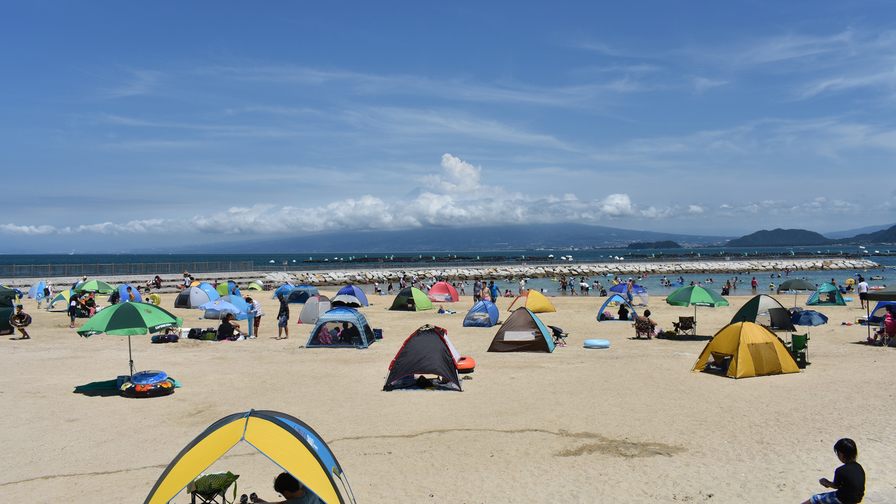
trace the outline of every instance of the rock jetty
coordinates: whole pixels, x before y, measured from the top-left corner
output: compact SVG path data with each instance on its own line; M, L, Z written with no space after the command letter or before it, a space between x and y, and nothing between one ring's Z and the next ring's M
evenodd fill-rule
M781 271L788 269L795 271L810 270L840 270L878 268L878 264L866 259L833 259L815 260L811 259L737 260L713 259L686 261L612 262L528 266L524 264L501 266L448 268L444 269L391 269L341 270L307 272L285 273L270 273L265 275L272 281L291 281L318 286L343 285L351 283L396 282L403 278L408 280L416 276L425 283L439 277L460 280L508 278L533 278L567 276L604 276L608 275L631 276L642 274L676 276L687 274L719 275L728 273L745 275L756 272Z

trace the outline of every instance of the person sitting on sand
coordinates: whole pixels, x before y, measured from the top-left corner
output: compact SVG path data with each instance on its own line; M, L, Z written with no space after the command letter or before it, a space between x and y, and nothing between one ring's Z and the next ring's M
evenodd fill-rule
M837 441L834 447L835 452L843 465L835 470L833 482L823 477L818 481L823 487L835 489L834 492L823 493L814 495L802 504L830 503L835 504L857 504L861 502L864 496L865 486L865 473L861 465L856 461L857 455L857 448L855 442L847 437Z
M229 339L233 337L241 335L240 326L238 323L232 321L233 317L233 313L226 313L224 318L218 328L217 333L217 339L220 340Z
M283 472L274 480L274 490L286 499L282 501L276 501L276 504L322 504L322 502L318 497L305 487L294 477L287 472ZM252 503L266 503L271 502L253 496Z
M10 324L18 330L22 335L20 339L31 339L25 328L31 324L32 320L31 316L24 312L22 305L16 305L15 314L10 319Z
M620 306L618 311L617 314L619 320L628 320L629 318L629 311L627 305L624 303L620 303Z

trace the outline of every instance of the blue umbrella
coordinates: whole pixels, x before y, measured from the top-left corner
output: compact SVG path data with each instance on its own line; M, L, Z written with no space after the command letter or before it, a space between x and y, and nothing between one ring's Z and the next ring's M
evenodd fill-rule
M199 306L200 309L205 311L204 318L209 319L222 319L226 313L230 313L234 315L237 320L242 320L247 318L247 314L231 303L224 301L216 300Z
M791 323L795 325L810 326L814 326L826 324L828 320L828 317L814 310L802 310L791 316Z

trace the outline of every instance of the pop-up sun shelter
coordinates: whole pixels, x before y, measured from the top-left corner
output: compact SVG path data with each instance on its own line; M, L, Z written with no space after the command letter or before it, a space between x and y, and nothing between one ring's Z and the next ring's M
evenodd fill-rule
M634 284L632 289L633 299L637 298L640 305L647 305L649 302L649 295L646 289L638 284ZM622 282L611 287L610 286L609 292L616 293L626 297L628 290L628 282Z
M358 287L354 285L347 285L341 289L337 292L337 296L342 295L348 295L353 296L360 302L362 306L368 306L369 304L367 297L363 290Z
M31 286L27 294L27 298L31 299L40 300L44 299L44 291L47 286L45 282L41 281Z
M760 294L749 300L732 318L730 323L742 322L744 321L757 323L774 331L794 331L794 327L791 321L791 315L789 311L774 298L768 295Z
M365 305L361 301L353 295L345 294L340 294L335 296L331 302L332 306L342 306L354 308L359 308Z
M869 323L873 325L879 325L884 319L887 310L887 306L894 305L894 308L896 308L896 301L879 301L875 306L873 310L870 312Z
M291 288L287 296L287 302L299 304L304 303L312 296L319 295L319 291L316 287L309 285L302 285Z
M434 284L428 291L427 295L432 301L439 302L456 302L460 300L456 289L449 283L444 281L441 281Z
M236 413L218 420L187 445L166 468L155 484L143 504L161 504L169 502L202 472L241 441L245 441L298 480L326 504L340 504L356 502L340 465L321 436L301 420L280 412L251 410L244 413Z
M375 336L365 316L356 310L345 307L336 307L321 315L311 332L306 347L344 347L367 348L375 341Z
M316 324L321 315L325 313L331 309L331 301L325 296L322 295L318 296L312 296L306 301L300 314L298 323L303 324Z
M837 287L831 283L827 282L819 286L817 291L807 300L806 304L811 306L820 305L830 305L845 306L846 303Z
M237 295L242 296L238 286L235 282L231 281L222 282L217 285L216 290L221 296L233 295Z
M412 287L407 287L399 292L396 296L389 310L420 311L434 309L431 300L419 289Z
M287 296L294 287L292 284L287 283L287 284L282 285L275 290L271 298L277 298L279 294L284 294L282 295Z
M58 303L62 303L61 304L60 308L64 310L68 310L70 299L74 292L73 290L69 289L60 292L55 295L48 303L46 310L48 311L52 308Z
M473 305L465 317L463 323L463 327L490 327L496 325L499 319L499 312L495 304L489 301L482 300Z
M607 321L630 321L635 319L638 315L633 307L625 298L618 294L613 294L604 302L599 311L597 318L598 322ZM624 304L628 306L630 314L628 319L622 319L616 318L618 309L610 311L606 309L612 304L610 303ZM608 318L604 315L605 311L609 311L614 318Z
M385 384L383 390L388 391L399 388L411 388L420 385L420 381L414 375L435 375L439 377L440 385L447 388L460 391L461 385L457 371L457 362L461 357L448 339L446 330L435 326L425 325L413 333L403 344L389 366L390 372ZM436 387L430 380L425 381L423 388Z
M217 292L212 290L212 293L211 293L198 287L190 287L183 290L175 297L174 308L184 308L195 309L202 305L218 299L218 295Z
M500 327L489 347L487 352L553 352L554 348L552 333L533 312L526 308L517 308Z
M119 293L119 302L129 302L129 295L127 289L129 287L131 288L131 292L135 295L135 302L143 302L143 300L139 290L137 287L130 284L121 284L116 289ZM111 294L108 300L111 304Z
M256 280L249 282L247 289L247 290L262 291L264 290L264 282L261 280Z
M799 372L796 361L778 337L767 328L751 322L737 322L724 327L707 344L692 370L710 372L736 378Z
M549 312L556 312L555 308L549 300L544 295L537 291L529 289L515 298L509 307L507 311L514 311L520 307L524 307L534 313Z

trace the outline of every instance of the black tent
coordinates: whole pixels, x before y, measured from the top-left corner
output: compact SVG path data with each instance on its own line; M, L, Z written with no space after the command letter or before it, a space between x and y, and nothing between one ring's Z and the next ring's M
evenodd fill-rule
M795 329L791 322L791 314L783 305L774 298L768 295L760 294L749 300L732 318L730 324L747 321L762 325L773 331L788 331L793 332Z
M4 287L0 287L0 335L11 334L14 332L13 327L10 322L10 319L14 312L15 301L17 294L15 290Z
M461 391L461 386L456 367L456 352L448 339L446 330L435 326L425 325L413 333L404 343L389 366L390 372L383 389L387 392L397 388L444 388ZM421 375L435 375L439 378L434 381L426 378Z

